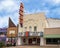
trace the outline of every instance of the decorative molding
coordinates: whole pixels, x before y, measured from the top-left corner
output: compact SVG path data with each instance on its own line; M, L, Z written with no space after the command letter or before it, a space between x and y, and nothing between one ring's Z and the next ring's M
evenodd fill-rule
M35 21L37 21L33 19L29 19L23 22Z

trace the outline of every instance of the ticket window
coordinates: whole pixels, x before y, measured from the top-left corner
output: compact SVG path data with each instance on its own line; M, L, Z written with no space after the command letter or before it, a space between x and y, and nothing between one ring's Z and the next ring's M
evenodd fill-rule
M26 39L24 37L23 42L23 44L26 44Z

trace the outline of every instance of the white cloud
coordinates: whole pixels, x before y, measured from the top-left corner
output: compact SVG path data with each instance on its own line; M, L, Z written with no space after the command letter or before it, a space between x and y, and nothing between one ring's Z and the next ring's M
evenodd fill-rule
M51 4L51 3L56 5L59 4L60 4L60 0L44 0L44 2L47 2Z
M60 0L53 0L54 3L59 4L60 2Z
M10 16L12 20L16 25L18 22L18 18L19 14L18 16L19 11L18 13L19 8L19 4L16 4L18 3L14 0L5 0L1 2L0 3L0 12L2 12L3 11L3 16L0 16L0 27L4 27L8 25L8 20ZM5 15L3 9L4 10L5 10L6 14L7 15Z
M0 25L1 29L3 27L8 27L9 18L10 16L11 20L15 23L16 26L18 22L18 17L19 17L18 13L14 13L12 17L12 15L8 15L3 17L0 16Z
M2 5L6 7L11 6L15 4L13 0L5 0L1 2Z
M4 9L8 9L8 7L10 7L15 4L14 3L12 0L5 0L1 2L0 3L0 8L1 6L0 10Z
M0 17L0 27L3 28L1 27L6 27L8 24L8 16L4 17Z
M12 0L5 0L0 3L0 8L1 6L0 10L1 12L4 8L6 11L7 12L12 12L18 10L19 8L18 4L14 1Z

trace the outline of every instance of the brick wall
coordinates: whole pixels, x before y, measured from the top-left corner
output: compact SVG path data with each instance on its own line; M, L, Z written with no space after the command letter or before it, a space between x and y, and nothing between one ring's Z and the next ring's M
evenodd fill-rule
M60 34L60 28L45 28L44 30L44 34Z
M18 33L17 31L17 27L10 27L12 28L8 28L7 31L7 37L12 37L10 36L15 37L16 37ZM10 32L11 30L15 31L15 34L12 34L11 36Z

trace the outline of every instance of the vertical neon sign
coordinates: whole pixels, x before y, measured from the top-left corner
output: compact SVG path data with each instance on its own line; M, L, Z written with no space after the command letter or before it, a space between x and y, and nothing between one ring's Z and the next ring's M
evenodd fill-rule
M24 7L22 2L20 5L19 14L20 15L19 18L19 22L21 27L23 27L23 11Z

